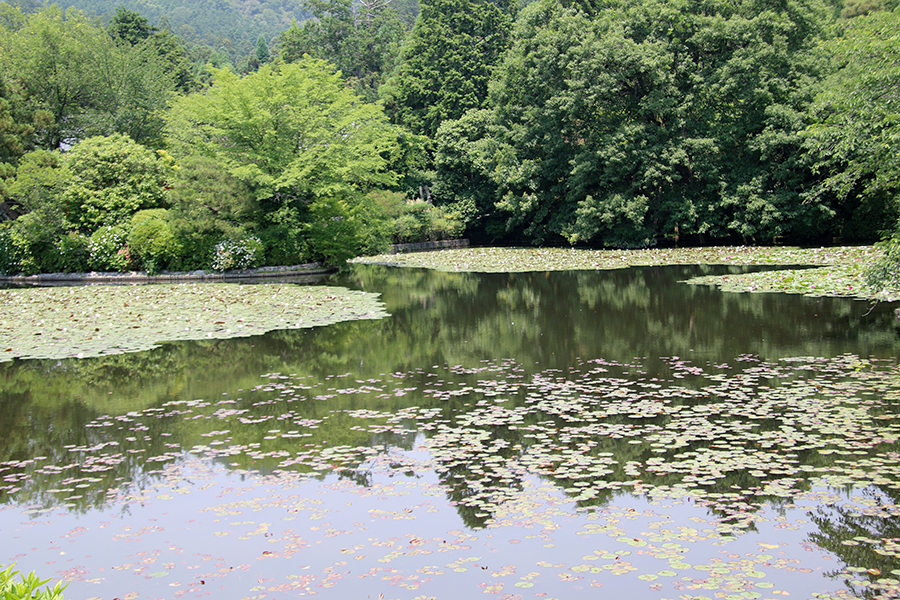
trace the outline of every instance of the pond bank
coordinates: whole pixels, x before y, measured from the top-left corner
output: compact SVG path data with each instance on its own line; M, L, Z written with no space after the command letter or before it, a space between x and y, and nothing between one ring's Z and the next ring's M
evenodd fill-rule
M217 272L203 271L165 272L155 275L150 275L142 271L136 271L123 273L113 272L64 273L6 276L0 276L0 283L30 284L37 285L67 285L120 283L118 284L139 283L215 282L289 277L294 276L311 276L322 275L334 272L336 269L324 266L318 263L309 263L300 265L265 267L252 269Z
M64 285L125 283L163 283L235 281L274 278L318 276L333 273L338 269L315 262L290 266L270 266L253 269L233 270L221 272L199 270L172 272L165 271L154 276L143 271L119 272L54 273L47 273L31 275L0 275L0 283L44 285ZM447 249L469 248L469 239L458 239L430 242L398 244L390 246L388 253L399 254Z

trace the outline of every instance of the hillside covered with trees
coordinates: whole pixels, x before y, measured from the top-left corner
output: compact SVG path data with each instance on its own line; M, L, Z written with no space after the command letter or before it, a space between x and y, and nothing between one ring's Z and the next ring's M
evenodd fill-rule
M541 0L525 5L477 0L424 0L415 8L390 2L353 3L348 0L313 0L294 10L286 2L270 21L277 35L261 34L240 61L193 41L178 15L186 8L159 2L134 9L94 4L92 15L72 8L0 5L0 213L0 270L5 273L71 270L230 268L315 261L331 263L396 242L468 235L477 241L643 248L667 240L820 243L824 241L872 242L895 229L900 213L900 9L889 0L850 1L837 7L817 0L609 0L605 2ZM215 10L246 10L224 1Z
M183 40L195 60L204 62L211 61L217 67L229 65L239 70L246 67L248 57L253 56L261 37L269 46L276 42L280 34L291 26L293 21L302 23L322 10L314 3L306 3L302 0L198 0L191 2L180 0L59 0L56 4L63 9L74 8L105 21L112 19L120 7L138 13L155 26L172 32ZM419 9L416 0L392 0L392 6L405 24L412 25ZM25 8L26 4L33 10L43 5L35 0L25 0L19 5Z

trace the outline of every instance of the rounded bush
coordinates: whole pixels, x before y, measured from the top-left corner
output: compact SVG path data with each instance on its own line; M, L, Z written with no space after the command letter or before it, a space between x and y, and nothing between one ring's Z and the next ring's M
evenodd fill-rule
M176 236L170 222L168 211L164 209L141 210L133 216L131 222L131 228L127 238L129 251L148 273L154 274L165 268L178 263L183 252L183 248Z

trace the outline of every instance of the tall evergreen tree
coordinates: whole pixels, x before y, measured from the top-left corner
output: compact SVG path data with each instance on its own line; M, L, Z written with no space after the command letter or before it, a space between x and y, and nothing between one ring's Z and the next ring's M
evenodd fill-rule
M381 90L386 107L395 122L405 125L414 132L432 136L443 121L460 118L468 109L481 108L487 96L487 86L494 67L507 47L512 23L511 15L492 3L478 0L429 0L421 3L419 17L403 49L401 62L395 75Z
M260 34L257 39L255 54L255 57L260 66L271 61L271 56L268 44L264 35Z
M108 34L115 39L120 40L134 46L145 41L158 31L156 28L150 25L149 20L138 13L127 9L123 7L119 7L107 27Z

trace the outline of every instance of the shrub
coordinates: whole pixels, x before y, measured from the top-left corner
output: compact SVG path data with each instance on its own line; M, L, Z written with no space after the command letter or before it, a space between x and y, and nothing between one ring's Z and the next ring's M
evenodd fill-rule
M179 262L183 251L182 245L177 240L169 219L168 211L164 209L152 209L138 212L132 217L130 231L127 239L130 252L146 271L151 274L155 274L164 268L168 268Z
M882 256L869 267L865 274L868 285L877 291L894 290L900 289L900 233L896 233L891 237L876 244L884 250Z
M64 272L81 272L89 269L90 259L90 238L82 234L75 232L68 232L61 237L56 243L56 247L59 269Z
M165 199L165 186L166 166L152 151L136 143L126 136L116 134L106 137L101 136L85 139L74 146L64 157L71 175L63 195L69 209L69 219L84 233L92 231L99 226L111 226L128 221L136 211L163 206Z
M12 275L22 272L21 266L23 255L23 250L17 242L16 237L8 225L0 229L0 274L5 275Z
M131 253L127 245L128 229L123 224L114 226L102 226L92 234L88 245L89 255L89 265L91 269L98 271L126 271L132 266Z
M262 262L263 252L263 245L258 237L250 235L236 240L228 239L222 240L215 246L212 264L213 270L222 271L237 269L246 269L256 267Z
M378 205L387 223L383 226L392 243L405 243L431 241L450 239L460 236L464 229L464 218L449 207L437 206L421 200L407 200L402 194L394 192L373 192L370 196Z
M59 582L51 589L48 585L41 590L41 586L45 586L51 579L40 580L33 571L26 576L17 571L13 571L15 563L0 572L0 598L7 600L63 600L62 592L69 585ZM19 575L19 581L14 580Z
M360 234L363 224L352 218L342 202L336 199L323 198L312 202L309 207L309 222L305 224L304 232L311 258L329 266L339 266L358 254L361 246Z

